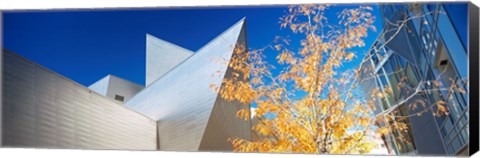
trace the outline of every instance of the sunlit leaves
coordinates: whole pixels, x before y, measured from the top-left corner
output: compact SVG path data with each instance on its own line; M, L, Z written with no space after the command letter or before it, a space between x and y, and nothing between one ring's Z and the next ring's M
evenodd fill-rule
M440 100L436 102L436 106L438 110L436 111L436 115L447 115L449 114L448 109L446 102L445 102L441 100Z
M310 153L368 153L375 145L366 140L367 130L373 125L371 110L375 108L373 102L361 103L355 98L356 81L357 75L345 75L347 71L339 71L349 62L353 61L357 53L351 49L365 46L364 39L374 28L373 23L375 19L371 12L371 7L363 6L343 10L335 20L341 23L333 22L325 16L331 6L327 5L308 4L289 7L288 13L280 19L280 26L299 37L298 41L292 41L287 37L275 37L272 43L263 48L252 50L241 49L235 52L228 66L232 71L227 74L221 85L214 85L213 88L218 88L220 97L229 101L236 101L243 104L256 104L254 119L259 121L251 127L258 139L248 140L232 138L231 141L235 151L246 152L287 152ZM278 70L265 60L264 52L275 52L277 62L282 65L282 69ZM242 109L237 112L237 117L245 120L251 118L248 110ZM292 43L299 44L299 47L291 48ZM377 90L373 95L384 94Z
M242 110L238 110L236 114L237 117L240 118L244 119L246 121L250 119L250 110L248 109L240 109Z
M345 58L348 60L352 60L355 56L355 54L353 53L348 53Z

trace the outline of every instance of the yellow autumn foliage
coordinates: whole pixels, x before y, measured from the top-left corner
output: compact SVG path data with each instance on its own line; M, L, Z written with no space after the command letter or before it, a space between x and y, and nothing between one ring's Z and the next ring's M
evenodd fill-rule
M235 151L240 152L320 153L335 154L357 154L368 153L378 145L366 138L372 134L388 135L394 130L407 130L407 125L401 122L395 122L396 118L389 115L373 116L374 100L362 101L355 97L358 86L360 70L340 72L338 70L358 56L351 48L359 48L365 45L364 40L368 35L369 31L374 31L375 16L372 15L372 8L368 6L362 6L355 8L347 8L338 13L337 25L324 16L332 5L304 4L289 7L287 14L280 18L281 27L289 29L293 33L304 38L297 41L276 37L272 44L260 49L246 51L243 46L236 46L243 49L234 53L229 65L234 71L232 77L228 77L223 80L219 95L229 101L236 101L246 104L256 104L255 115L251 117L259 122L251 126L256 139L248 140L237 138L229 139ZM275 68L267 62L264 54L267 50L277 52L277 62L285 67L278 74L271 71ZM237 112L238 117L246 120L250 119L249 110L244 109ZM386 93L375 89L371 94L372 98L384 98ZM296 42L300 43L300 48L295 50L288 49L288 44ZM392 126L384 126L372 128L378 124L385 124L390 122Z

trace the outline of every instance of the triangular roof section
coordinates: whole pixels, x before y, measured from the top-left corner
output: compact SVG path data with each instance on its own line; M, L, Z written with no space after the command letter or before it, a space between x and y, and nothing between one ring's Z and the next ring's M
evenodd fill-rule
M135 95L144 88L144 86L128 80L111 74L109 74L104 77L91 85L88 88L102 95L116 100L122 102L126 101Z
M104 96L106 96L108 88L108 86L110 79L110 75L106 75L106 76L97 81L89 86L88 85L88 89L92 90Z
M219 58L229 61L241 36L244 36L245 18L243 18L199 50L193 55L189 57L152 83L142 91L125 103L125 106L141 113L153 119L158 121L159 144L160 150L187 151L196 151L198 150L213 108L217 99L218 93L213 91L210 84L220 85L227 70L227 64L222 64L214 61ZM212 77L213 73L220 77ZM245 36L240 39L245 39Z
M195 53L187 49L183 48L179 46L163 40L149 34L146 34L146 80L145 84L146 87L162 76L173 68L177 65L182 62L189 57Z

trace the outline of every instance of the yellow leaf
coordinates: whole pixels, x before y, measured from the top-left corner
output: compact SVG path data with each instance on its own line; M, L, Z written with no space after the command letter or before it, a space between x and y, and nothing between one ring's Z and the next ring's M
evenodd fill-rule
M275 45L274 47L278 52L281 48L281 45L279 44L277 45Z
M461 93L466 94L467 93L464 89L460 88L458 88L458 91Z
M297 25L296 24L292 24L291 23L290 28L293 32L296 32L297 30Z
M248 109L244 109L237 111L236 116L239 118L241 118L245 120L249 120L250 118L250 110Z
M355 55L354 53L349 53L348 55L347 53L346 59L348 60L352 60Z

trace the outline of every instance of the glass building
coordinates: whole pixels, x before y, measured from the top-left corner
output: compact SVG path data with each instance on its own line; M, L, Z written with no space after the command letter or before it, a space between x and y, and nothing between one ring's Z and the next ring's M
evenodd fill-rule
M402 155L464 155L468 153L469 136L468 127L468 54L467 50L468 46L467 33L468 3L392 3L380 5L382 16L383 31L365 58L367 62L362 66L364 82L362 86L365 92L370 92L376 89L387 94L386 97L376 98L377 114L383 114L401 118L402 122L406 123L409 130L405 131L394 131L383 138L391 153ZM445 105L448 114L439 114L439 105ZM380 126L391 124L386 118L385 121L380 121L376 124ZM372 99L371 96L366 95L366 99Z

